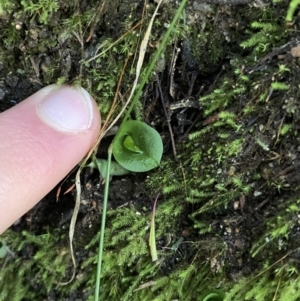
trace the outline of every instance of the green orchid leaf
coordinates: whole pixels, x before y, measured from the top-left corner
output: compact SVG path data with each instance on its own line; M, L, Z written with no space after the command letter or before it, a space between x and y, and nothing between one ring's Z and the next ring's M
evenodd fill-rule
M149 243L150 249L150 253L152 258L152 262L154 262L158 260L158 257L156 245L155 228L155 220L156 206L159 195L158 195L155 200L153 207L151 220L150 229Z
M106 177L107 171L108 161L104 159L100 159L96 158L91 163L86 166L87 167L96 168L98 169L100 173L102 178L105 179ZM111 162L110 169L110 176L121 176L126 175L130 173L130 171L126 169L116 162Z
M124 142L124 147L129 150L140 154L144 152L142 151L141 151L139 147L135 145L135 143L133 139L129 134L125 139Z
M224 292L215 290L216 291L209 292L211 293L206 294L202 301L223 301L225 296Z
M124 168L133 172L143 172L148 171L158 166L161 160L163 150L163 146L161 138L158 132L143 122L134 120L131 120L124 123L115 137L113 144L113 154L117 162L124 167Z
M7 254L8 252L7 246L6 245L4 241L0 241L0 259L4 258Z

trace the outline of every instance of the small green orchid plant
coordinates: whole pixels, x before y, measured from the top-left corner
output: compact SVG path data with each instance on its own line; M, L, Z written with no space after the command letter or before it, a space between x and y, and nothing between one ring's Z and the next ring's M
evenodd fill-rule
M142 64L147 47L153 22L158 9L163 0L160 0L152 17L149 24L144 38L141 43L139 57L136 70L136 78L134 82L132 92L129 97L130 100L134 92L135 96L131 103L117 133L112 142L108 150L108 160L98 159L93 155L93 164L97 167L103 178L106 179L105 185L103 206L99 245L98 260L95 291L95 301L99 301L100 289L100 284L102 261L104 236L110 175L121 175L130 172L143 172L148 171L158 166L161 160L163 149L162 141L160 135L152 128L143 122L135 120L127 120L134 106L138 100L142 90L154 69L155 65L163 50L172 32L174 31L175 25L181 14L186 4L187 0L182 0L161 42L152 59L140 84L137 84ZM151 223L151 230L149 243L152 260L157 260L157 255L155 241L154 219L157 198L153 208ZM116 162L110 161L113 153Z
M162 141L158 132L142 121L134 120L129 120L123 124L112 142L112 152L116 161L117 162L111 161L109 172L110 176L118 176L125 175L131 172L146 172L158 166L162 157L163 147ZM89 167L98 168L102 178L106 179L107 175L107 169L108 161L104 159L94 158L93 162L88 165Z
M100 284L101 268L102 264L103 246L106 217L110 175L122 175L131 172L143 172L148 171L158 166L160 163L163 151L163 145L162 140L158 132L143 122L135 120L130 120L123 123L120 128L108 150L108 160L98 159L94 156L94 162L88 166L97 167L102 177L106 179L105 185L102 218L100 237L99 245L98 262L95 295L95 301L99 300ZM151 250L155 244L155 235L153 234L153 238ZM111 159L113 154L116 162L112 162Z

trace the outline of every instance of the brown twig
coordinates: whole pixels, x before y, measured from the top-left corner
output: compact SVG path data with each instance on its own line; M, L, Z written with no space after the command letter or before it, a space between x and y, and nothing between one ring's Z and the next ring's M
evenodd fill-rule
M171 62L169 74L169 92L173 99L175 99L174 82L174 78L175 66L178 56L180 52L180 48L176 46L176 42L175 45L173 49L172 57Z
M109 45L109 47L108 47L100 53L98 54L96 54L91 58L85 61L83 59L82 64L87 63L94 60L105 53L106 52L117 44L126 36L139 26L142 24L142 20L136 24L128 31L119 38L114 42ZM99 49L98 49L96 53L97 53Z
M192 123L186 131L181 137L179 140L179 142L183 141L189 134L189 133L195 125L200 119L203 116L199 114Z
M96 25L99 19L104 7L106 3L106 1L104 0L104 1L100 3L95 14L92 19L95 19L92 22L89 34L87 38L86 37L86 42L90 42L89 41L91 38L93 36Z
M298 39L295 39L275 49L257 62L253 67L248 68L245 72L246 74L250 74L256 71L257 71L261 68L262 64L266 63L267 61L275 56L276 56L283 51L288 47L299 42Z
M175 144L174 137L172 129L170 122L170 117L167 112L165 104L162 90L158 76L156 76L158 87L160 94L163 108L166 119L167 119L167 123L170 135L172 146L174 156L176 161L177 161L177 154Z
M188 76L189 85L188 96L191 96L193 88L194 88L194 85L198 75L198 72L194 72L196 71L192 72L191 78L190 80Z
M278 177L285 175L290 172L296 168L298 168L300 165L300 163L296 163L296 164L290 166L281 171L277 174L277 178Z
M267 203L269 202L269 198L266 198L266 199L261 202L261 203L256 206L254 210L257 211Z

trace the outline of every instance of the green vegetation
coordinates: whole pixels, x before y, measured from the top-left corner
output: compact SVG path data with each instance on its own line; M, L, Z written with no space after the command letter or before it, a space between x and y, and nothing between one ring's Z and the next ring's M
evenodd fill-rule
M293 16L296 10L300 3L299 0L291 0L289 4L289 5L286 16L286 21L291 22L293 20ZM276 2L281 2L277 0L278 1L273 1Z
M36 3L31 0L21 0L21 3L24 8L25 12L29 12L30 16L39 16L39 21L43 24L47 24L52 14L53 13L57 11L59 7L58 2L59 1L53 0L40 0Z
M128 170L135 172L143 172L148 171L158 166L161 160L163 149L162 141L157 131L141 121L132 120L124 122L113 142L113 154L118 163Z
M298 255L299 237L299 182L297 173L299 122L299 70L297 61L287 55L296 32L288 30L282 17L288 12L288 20L294 13L299 1L292 1L289 6L282 1L274 7L257 8L248 6L227 8L222 11L209 4L205 13L198 11L193 13L196 8L187 6L162 52L164 59L170 66L174 45L181 47L184 53L180 58L181 64L177 70L181 92L179 99L184 98L188 89L186 66L201 73L196 86L204 86L199 98L201 118L194 126L186 140L176 141L177 161L167 152L163 157L160 166L147 174L146 189L152 200L129 201L129 206L112 205L108 208L105 234L100 296L101 300L161 301L168 300L212 300L225 293L225 300L290 300L295 301L299 299L300 284ZM117 93L117 103L111 119L120 112L134 80L137 52L154 8L151 3L141 18L141 7L135 2L120 4L118 12L112 4L101 5L93 0L90 6L80 8L58 1L24 1L1 2L0 15L8 16L10 22L1 21L0 35L3 41L0 56L6 74L16 74L16 70L45 84L54 82L81 83L99 102L99 108L105 121ZM68 239L65 229L43 225L32 233L8 231L1 236L1 252L4 242L9 251L0 257L0 300L41 300L51 293L62 299L75 294L83 300L92 300L96 280L95 269L98 259L99 219L88 229L76 228L74 242L80 258L75 280L66 286L59 285L70 278L72 265L67 247ZM153 62L154 51L161 41L177 7L171 0L163 8L154 24L150 42L153 47L148 50L141 76L148 85L137 93L138 103L134 108L135 119L162 120L162 116L148 113L144 103L146 98L154 99L155 80L145 72ZM158 260L153 264L148 244L154 197L159 193L155 213L155 234ZM128 139L123 146L139 154L141 147ZM22 30L15 27L21 16ZM118 24L118 13L126 20ZM237 21L227 24L228 16Z
M8 252L1 262L0 280L0 300L7 300L20 301L30 298L34 299L37 297L36 293L30 289L30 278L34 275L35 281L35 285L45 292L52 290L54 285L57 286L59 282L63 281L66 273L70 266L70 262L68 249L63 245L64 235L57 230L53 230L50 235L50 232L40 235L35 235L25 232L18 234L8 230L4 235L5 243L13 252ZM79 284L74 282L72 285L74 290ZM22 252L24 255L20 256Z

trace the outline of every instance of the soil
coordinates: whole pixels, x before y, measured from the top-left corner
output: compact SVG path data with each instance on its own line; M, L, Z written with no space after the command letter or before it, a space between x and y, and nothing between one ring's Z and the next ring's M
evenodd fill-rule
M200 249L215 243L215 253L210 254L209 262L213 273L224 270L228 281L236 282L260 268L267 258L262 255L254 259L250 251L257 239L266 232L266 220L277 215L281 206L292 196L297 197L299 182L299 140L297 135L289 135L278 144L274 143L274 136L278 137L278 124L282 122L294 125L293 130L298 130L299 121L296 114L291 115L291 111L298 112L299 104L296 91L287 98L280 98L279 91L275 91L265 103L254 102L261 109L250 115L243 115L242 110L256 95L251 92L225 107L227 111L237 114L239 123L245 127L243 151L234 158L229 158L226 170L216 166L216 179L225 178L231 173L242 175L253 191L252 195L238 194L221 210L203 214L203 220L210 220L211 232L201 237L190 216L202 206L188 204L177 219L173 234L177 239L182 237L184 242L199 241L197 245L182 243L178 245L177 252L166 259L161 266L161 275L168 275L175 267L183 262L191 263ZM144 90L141 101L144 121L157 129L162 137L164 146L164 157L175 163L174 155L184 158L189 135L217 122L220 117L219 112L206 116L199 98L212 92L232 70L231 62L237 54L245 57L252 51L242 49L239 45L245 38L245 32L256 18L244 12L260 4L262 10L273 5L268 2L234 3L220 1L216 3L195 1L186 5L186 21L196 28L187 39L172 41L169 52L178 50L173 67L170 59L175 57L168 52L157 70L157 76L150 79ZM80 30L63 42L62 32L58 30L59 20L71 18L73 14L90 9L88 1L83 1L75 8L62 3L46 24L35 14L21 12L19 3L0 17L0 28L9 28L11 23L18 30L18 38L12 45L2 39L0 69L0 112L5 111L40 89L61 77L68 83L73 83L83 78L87 88L95 86L88 69L81 67L80 60L92 57L103 38L110 38L113 42L138 21L144 9L144 1L135 0L126 5L126 1L117 1L116 8L109 5L101 10L100 2L92 6L99 11L84 32L84 48L80 47ZM75 170L65 180L56 187L34 208L14 224L11 229L16 232L28 231L37 235L59 228L67 233L74 206L75 189L68 190L73 185ZM148 187L150 173L115 177L110 181L109 210L125 207L150 214L157 191ZM92 239L99 228L104 186L97 171L86 168L81 175L82 185L81 205L75 233L75 244L79 246L83 237ZM249 62L249 66L240 66L246 76L270 66L275 67L281 64L292 70L290 75L283 76L281 81L297 88L300 68L298 58L290 54L291 48L295 47L295 37L287 34L284 41L276 41L277 48L269 49L255 64ZM161 24L170 20L177 7L175 1L167 1L158 19ZM212 27L203 41L199 38L198 50L192 38L199 32L204 33L203 27ZM185 171L197 173L211 165L208 160L202 162L196 172L191 166L182 166ZM78 289L68 300L88 300L83 290ZM168 245L166 233L157 240L157 248L162 249ZM104 159L109 137L101 143L98 155ZM214 136L206 136L205 145L212 145L220 139L215 132ZM62 300L58 293L51 290L46 300ZM125 54L111 52L112 60L124 60ZM81 262L89 255L85 249L76 253ZM153 43L164 33L155 28ZM254 169L260 173L255 181L249 176ZM210 43L219 39L221 44L212 48ZM133 79L129 74L124 80L124 86ZM263 148L272 145L272 152L266 153ZM95 63L98 67L107 68L106 63ZM254 134L249 130L256 124L258 129ZM221 254L218 252L225 244L227 250ZM98 94L110 92L108 86ZM257 138L262 142L262 148L256 145ZM263 80L277 75L267 74ZM299 237L298 230L294 230L294 237ZM50 48L45 45L44 40L49 40ZM67 234L62 243L68 244ZM149 1L150 8L154 8L154 2ZM172 130L174 141L169 137ZM287 8L278 6L283 12ZM293 248L289 243L286 248ZM168 73L170 67L173 73Z

